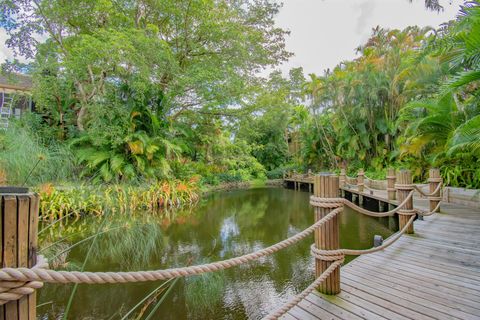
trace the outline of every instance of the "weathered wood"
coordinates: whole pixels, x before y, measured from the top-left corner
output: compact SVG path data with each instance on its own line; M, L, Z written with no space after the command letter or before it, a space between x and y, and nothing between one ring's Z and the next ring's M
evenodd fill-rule
M429 170L429 187L430 193L434 193L441 182L440 170L436 168L433 168ZM435 210L436 212L440 212L440 208L436 208L439 203L441 199L441 193L439 189L435 194L432 194L429 198L430 207L430 211L431 211Z
M358 320L363 319L356 315L334 304L329 303L318 295L316 294L311 294L306 297L306 301L307 300L326 311L340 318L341 319L347 319Z
M17 201L16 196L8 195L3 197L4 207L4 223L3 236L4 240L3 253L2 251L3 257L4 267L18 267L17 252ZM18 301L13 301L4 305L5 309L5 320L14 320L18 319Z
M409 194L413 189L412 182L412 178L410 170L400 170L397 174L397 184L396 188L397 190L398 202L401 203L407 198ZM405 210L413 210L413 198L410 198L404 206L400 211L399 216L399 228L402 229L407 223L411 216L406 214L401 214L402 209ZM412 222L406 231L407 234L411 234L414 233L414 227Z
M313 303L306 299L304 299L297 305L301 308L307 311L311 314L315 316L315 319L321 318L322 319L340 319L340 318L319 307Z
M361 298L365 300L365 301L369 301L390 310L393 310L400 315L401 315L410 319L435 319L430 317L429 317L410 309L386 300L377 297L377 296L369 294L368 292L365 292L343 282L342 283L342 293L345 292L350 293L350 294Z
M2 250L1 254L3 267L31 267L36 263L37 239L38 217L38 196L28 193L22 193L18 194L1 194L2 220L3 227L1 228ZM2 310L3 320L31 320L36 319L36 304L35 293L25 296L16 301L12 301L4 305Z
M368 309L361 306L357 306L356 304L349 301L341 298L339 295L335 296L326 296L327 295L323 296L323 298L328 301L362 318L367 319L388 319L383 317L372 312Z
M360 192L364 192L365 174L363 169L360 169L358 173L357 180L358 191Z
M17 249L18 267L29 267L28 258L29 260L28 247L29 219L29 212L30 200L28 195L18 195L17 198L17 220L18 224L17 235ZM18 319L28 319L29 315L28 296L23 296L18 302Z
M315 231L315 244L317 248L327 250L339 249L339 234L338 215L327 222ZM330 174L322 174L314 177L314 195L319 197L332 198L338 197L339 189L339 181L338 177ZM340 271L338 267L319 287L319 291L326 294L336 294L340 292ZM328 267L333 262L316 259L315 264L316 277L319 277ZM315 207L315 221L318 221L328 214L332 210L327 208L321 208Z
M339 187L341 188L345 186L346 180L346 171L343 167L340 171L339 180Z
M30 201L29 214L29 226L28 249L28 259L29 267L33 267L37 263L38 243L38 230L39 210L39 206L40 200L38 194L29 194ZM28 296L29 316L28 320L36 320L36 304L37 306L36 292Z
M395 200L396 198L396 193L395 186L396 178L395 169L393 168L389 168L387 171L387 178L386 176L387 182L387 190L388 200Z

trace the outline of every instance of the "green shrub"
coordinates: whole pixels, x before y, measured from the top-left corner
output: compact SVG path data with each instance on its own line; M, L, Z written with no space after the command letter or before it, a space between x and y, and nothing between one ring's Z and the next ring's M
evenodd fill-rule
M279 179L283 178L283 174L292 171L303 172L305 171L304 167L300 166L296 164L287 164L285 165L266 172L266 175L268 179Z

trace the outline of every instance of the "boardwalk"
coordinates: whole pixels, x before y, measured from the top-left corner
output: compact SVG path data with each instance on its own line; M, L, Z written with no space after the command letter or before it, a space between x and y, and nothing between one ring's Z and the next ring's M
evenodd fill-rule
M480 210L451 204L443 204L440 213L415 222L415 235L406 235L386 250L374 254L361 256L341 268L341 294L334 296L327 296L316 292L310 295L285 315L283 319L480 319ZM427 209L429 204L426 200L418 199L414 204L416 208ZM374 193L373 198L385 198L383 190ZM354 188L345 190L356 192ZM370 196L368 191L362 195Z

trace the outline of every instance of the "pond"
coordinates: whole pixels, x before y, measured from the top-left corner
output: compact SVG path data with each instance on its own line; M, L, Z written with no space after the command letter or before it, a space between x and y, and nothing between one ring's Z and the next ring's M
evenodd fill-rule
M44 248L59 237L68 237L66 241L48 248L49 255L58 255L60 260L65 260L60 269L80 269L89 251L90 253L84 269L90 271L106 271L162 269L203 263L235 257L269 246L301 231L313 223L313 210L309 204L309 193L280 188L260 188L216 193L205 196L199 204L192 208L171 211L159 217L148 215L120 215L110 214L106 219L86 218L50 229L41 235ZM126 318L131 319L144 319L160 299L165 298L151 319L258 319L308 286L313 280L313 259L309 253L309 247L313 241L312 237L271 256L218 273L179 279L166 296L166 289L173 281L160 290ZM133 284L97 285L79 285L67 319L121 319L140 301L159 286L162 282ZM380 234L385 238L393 233L387 226L393 221L366 217L346 208L340 217L341 247L358 249L372 247L374 234ZM47 284L39 292L39 307L37 312L40 319L61 319L74 285L57 285ZM99 234L93 246L91 239L63 253L68 246L95 233L99 228L104 232Z

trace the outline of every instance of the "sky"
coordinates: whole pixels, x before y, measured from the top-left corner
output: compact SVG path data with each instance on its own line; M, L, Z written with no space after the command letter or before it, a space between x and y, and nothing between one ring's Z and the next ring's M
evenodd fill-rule
M292 32L286 39L287 50L296 54L289 61L281 66L282 72L287 73L290 68L303 66L305 74L313 73L320 74L328 68L332 68L342 61L355 59L355 48L367 41L373 27L379 25L385 28L393 28L402 29L411 25L438 27L441 23L454 19L459 9L459 5L464 2L460 0L441 1L445 11L439 13L426 10L424 6L424 0L415 0L411 3L407 0L283 0L284 5L276 19L277 25Z
M289 68L303 66L305 74L313 73L322 74L325 69L335 67L339 62L356 58L354 49L366 41L371 33L371 29L378 25L388 28L404 28L410 25L429 26L436 27L442 23L454 18L462 1L458 0L442 0L445 11L438 13L426 10L424 6L424 0L413 0L413 4L407 0L283 0L284 5L276 19L277 25L292 32L286 39L287 49L295 54L289 61L281 66L282 71L287 75ZM5 46L6 34L5 30L0 28L0 63L13 57L12 52Z

